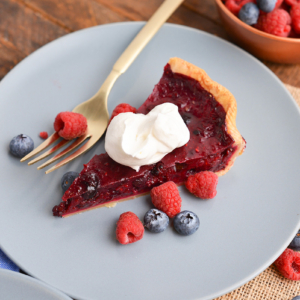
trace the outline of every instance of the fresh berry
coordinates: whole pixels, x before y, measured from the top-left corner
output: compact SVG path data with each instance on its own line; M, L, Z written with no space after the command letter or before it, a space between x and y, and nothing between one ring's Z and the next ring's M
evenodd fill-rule
M226 0L225 3L225 5L233 14L238 15L238 14L240 10L245 4L250 3L250 2L255 3L255 1L253 0Z
M257 0L257 4L258 8L264 12L268 13L274 10L275 6L277 2L277 0Z
M145 214L144 219L144 225L150 232L157 233L163 232L167 227L169 224L169 217L163 212L157 209L151 209Z
M290 11L290 15L292 19L292 26L295 32L295 33L300 34L300 1L299 4L293 5Z
M144 232L144 227L142 223L139 219L134 213L130 212L126 212L122 214L121 214L119 219L117 223L116 234L117 240L122 244L126 244L133 243L141 239L142 239Z
M288 247L296 251L300 251L300 229Z
M181 212L174 217L173 224L175 229L179 234L187 236L192 234L197 231L200 225L200 222L198 217L195 213L186 210Z
M81 136L86 132L87 128L87 120L82 114L71 112L60 112L56 117L54 123L54 130L63 138L67 140L70 140Z
M285 2L283 1L285 0L283 0L281 4L278 6L277 3L275 9L280 8L286 10L288 13L290 9L290 6Z
M292 29L289 35L290 38L300 38L300 34L298 34Z
M282 5L283 7L284 2L283 1L285 0L277 0L276 5L275 3L275 8L273 9L276 9L280 7L283 8Z
M249 25L251 25L256 24L259 16L259 10L257 6L253 3L247 3L241 8L238 14L239 19L245 23Z
M279 257L275 262L276 266L283 276L289 279L294 280L300 280L300 253L296 252L291 249L286 249Z
M29 153L34 149L34 143L32 139L28 136L24 134L20 134L12 139L9 146L10 147L10 151L14 156L22 158L23 157Z
M292 299L293 300L300 300L300 296L297 296Z
M290 6L292 6L296 4L300 3L300 0L285 0L285 3Z
M68 189L73 182L79 175L79 173L77 172L70 171L66 173L62 176L61 181L61 186L64 192Z
M282 9L276 9L269 13L264 15L260 15L257 24L254 26L258 29L270 34L277 35L275 36L287 37L289 34L291 30L291 18L288 12Z
M46 132L40 132L40 134L39 134L42 139L47 139L48 137L48 133Z
M197 197L201 198L202 199L211 199L215 197L217 193L216 186L217 188L218 180L218 176L214 173L210 171L205 171L197 173L194 175L190 175L187 180L185 184L186 188L193 194Z
M129 112L136 113L137 111L137 109L128 104L124 103L120 103L122 104L117 105L113 111L109 122L110 123L114 117L121 113Z
M181 211L181 206L182 200L179 193L178 189L175 183L171 181L169 181L157 187L154 187L151 191L151 196L153 205L158 209L162 211L167 214L169 218L172 218Z

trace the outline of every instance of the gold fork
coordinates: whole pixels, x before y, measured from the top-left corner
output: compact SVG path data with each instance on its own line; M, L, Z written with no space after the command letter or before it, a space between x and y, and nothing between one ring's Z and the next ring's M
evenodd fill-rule
M38 171L64 156L88 139L88 141L73 153L45 172L47 174L66 164L77 157L82 154L94 145L98 141L105 131L107 127L109 119L109 115L107 107L107 102L108 96L113 85L120 75L124 73L147 44L169 17L184 0L165 0L162 4L141 30L119 58L113 67L111 72L99 90L93 97L74 108L73 112L79 113L85 116L88 122L88 129L85 135L78 138L70 145L65 149L38 167ZM21 162L31 158L48 147L60 138L57 133L53 133L49 138L23 158L22 157ZM57 145L52 148L28 163L30 165L43 159L71 141L62 139Z

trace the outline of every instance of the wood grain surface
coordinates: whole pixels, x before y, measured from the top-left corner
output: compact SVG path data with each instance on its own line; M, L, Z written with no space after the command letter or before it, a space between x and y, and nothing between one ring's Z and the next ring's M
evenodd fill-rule
M57 38L74 31L97 25L116 22L131 21L146 21L155 11L164 0L44 0L0 0L0 80L19 62L31 53L47 43ZM223 27L219 18L214 0L185 0L168 21L172 23L184 25L199 29L220 37L229 41L229 37ZM300 65L291 65L277 64L264 61L262 62L273 71L283 82L296 87L300 87Z
M21 60L28 55L45 44L57 38L66 34L80 29L102 24L124 21L134 21L147 20L164 0L66 0L62 1L58 0L0 0L0 80ZM168 21L172 23L181 24L206 31L229 41L228 36L220 22L214 0L186 0ZM263 61L263 63L268 67L285 83L295 86L300 87L300 65L291 65L277 64Z

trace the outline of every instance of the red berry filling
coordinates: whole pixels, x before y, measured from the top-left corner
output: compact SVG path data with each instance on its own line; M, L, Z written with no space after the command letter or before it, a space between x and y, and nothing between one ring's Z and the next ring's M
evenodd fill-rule
M107 153L94 156L90 162L84 166L83 170L63 196L63 202L53 208L53 215L58 216L63 216L113 201L146 193L165 182L172 181L177 184L183 184L189 176L198 172L208 170L216 172L224 169L236 149L233 145L234 141L226 131L225 118L226 114L223 107L214 99L213 95L203 89L199 82L189 77L172 72L169 64L167 64L160 82L155 87L153 92L137 112L146 114L158 105L167 102L175 104L190 132L190 141L184 146L176 149L167 155L158 163L141 167L139 173L129 167L121 165L111 159Z
M181 211L181 203L182 201L177 187L175 183L171 181L169 181L157 187L154 187L151 191L151 197L153 205L158 209L164 212L171 218L172 218L176 215Z
M54 123L54 130L63 138L67 140L70 140L81 136L86 132L87 128L87 120L82 114L71 112L60 112L56 117Z
M300 280L300 253L294 251L290 249L286 249L279 257L275 262L276 266L283 276L289 279L294 280Z
M139 219L134 213L130 212L126 212L122 214L121 214L119 219L117 223L116 233L116 237L118 241L122 244L126 244L133 243L141 239L142 239L144 232L144 227L142 223Z

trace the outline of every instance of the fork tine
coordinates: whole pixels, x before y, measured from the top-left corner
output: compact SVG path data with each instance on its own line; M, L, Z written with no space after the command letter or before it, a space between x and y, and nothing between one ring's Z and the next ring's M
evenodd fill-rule
M77 157L85 152L95 144L98 139L96 138L91 138L88 142L83 145L77 150L69 156L64 159L60 162L56 164L56 165L49 169L45 172L47 174L57 169L71 161Z
M56 151L62 147L66 144L70 142L72 140L66 140L64 139L61 141L56 145L52 148L50 149L46 152L34 159L29 162L28 161L28 165L31 165L43 159Z
M37 169L39 170L47 166L60 158L74 149L87 139L91 135L86 134L80 137L69 146L65 149L56 155L52 158L47 161L43 164L38 167Z
M20 160L20 162L24 162L25 160L29 159L49 146L53 143L60 138L60 137L57 132L55 132L46 140L32 151Z

